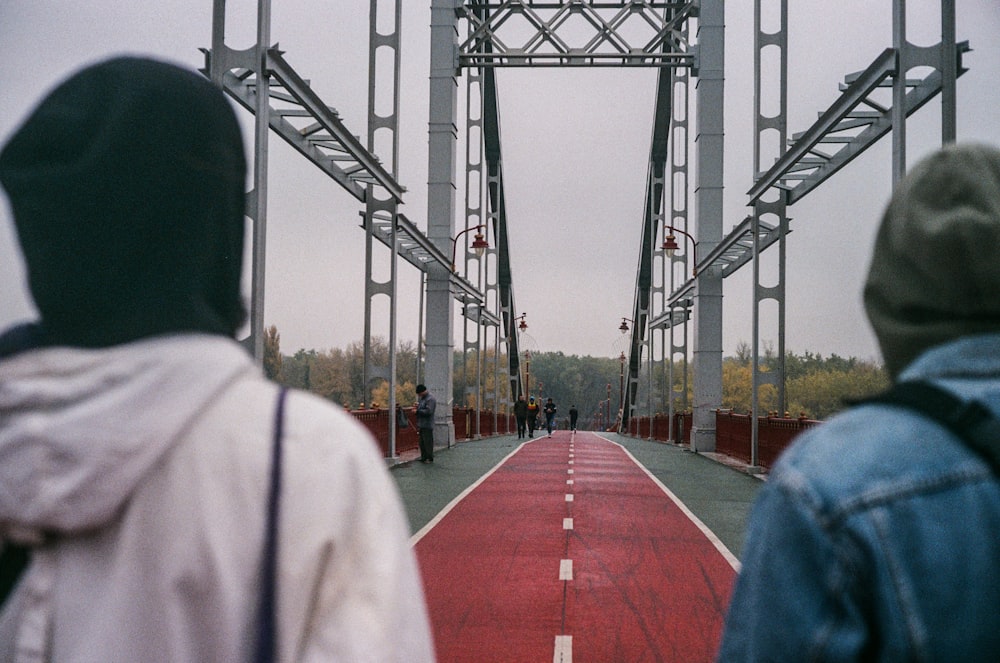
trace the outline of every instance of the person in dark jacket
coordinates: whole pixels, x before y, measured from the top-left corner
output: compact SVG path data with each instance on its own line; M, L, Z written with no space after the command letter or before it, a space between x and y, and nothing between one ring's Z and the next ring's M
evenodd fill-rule
M419 461L425 463L433 463L434 449L434 425L436 405L436 399L430 394L425 385L421 384L415 388L419 399L415 407L419 440L419 447L421 455Z
M570 422L570 431L576 431L577 427L578 413L578 409L573 404L569 410Z
M553 400L550 396L547 400L543 410L545 416L547 432L549 437L552 437L552 433L555 425L555 417L557 410L557 408Z
M513 410L517 425L518 437L520 439L524 437L526 433L526 422L528 414L528 405L523 395L520 395L514 405Z

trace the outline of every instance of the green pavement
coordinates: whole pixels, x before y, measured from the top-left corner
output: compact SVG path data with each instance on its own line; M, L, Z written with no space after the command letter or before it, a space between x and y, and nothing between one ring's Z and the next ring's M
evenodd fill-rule
M604 437L623 446L688 507L723 543L738 559L741 553L750 506L762 484L759 479L703 456L672 445L605 433ZM405 504L412 532L418 531L455 498L514 451L524 441L512 436L498 436L475 441L463 441L448 449L437 449L433 465L414 462L393 466L392 472Z

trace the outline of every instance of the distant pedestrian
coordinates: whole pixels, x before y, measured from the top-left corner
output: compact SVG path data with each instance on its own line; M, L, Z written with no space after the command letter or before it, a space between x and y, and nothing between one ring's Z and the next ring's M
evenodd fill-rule
M517 431L518 439L522 439L526 433L526 422L528 414L528 405L523 394L518 396L518 398L514 405L513 410L517 425Z
M529 400L527 407L527 414L528 436L529 438L533 438L533 434L536 428L537 423L537 419L540 413L540 408L533 395Z
M547 400L543 410L546 421L546 427L548 432L548 436L551 437L555 424L555 416L557 412L557 408L552 398L550 396Z
M577 428L578 411L575 405L572 405L569 410L570 422L570 429L575 432Z
M418 401L415 407L419 440L420 462L427 463L433 463L434 457L434 427L436 404L436 399L430 394L425 385L420 384L415 388L418 396Z

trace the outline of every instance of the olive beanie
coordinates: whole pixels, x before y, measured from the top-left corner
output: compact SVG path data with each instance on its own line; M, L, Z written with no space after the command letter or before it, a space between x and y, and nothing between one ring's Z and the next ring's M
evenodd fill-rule
M920 354L931 347L967 335L1000 332L1000 150L985 145L953 145L941 149L918 163L898 185L884 214L875 245L864 294L865 308L880 344L886 367L893 379Z

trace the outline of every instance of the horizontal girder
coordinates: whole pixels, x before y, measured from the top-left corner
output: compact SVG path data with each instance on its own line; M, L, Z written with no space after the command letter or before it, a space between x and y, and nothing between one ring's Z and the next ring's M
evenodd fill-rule
M591 0L566 0L562 2L540 2L529 0L508 0L496 2L465 2L459 10L459 16L470 22L469 37L459 47L459 67L576 66L654 67L692 66L695 59L682 29L685 21L696 14L697 2L638 0L601 1Z

